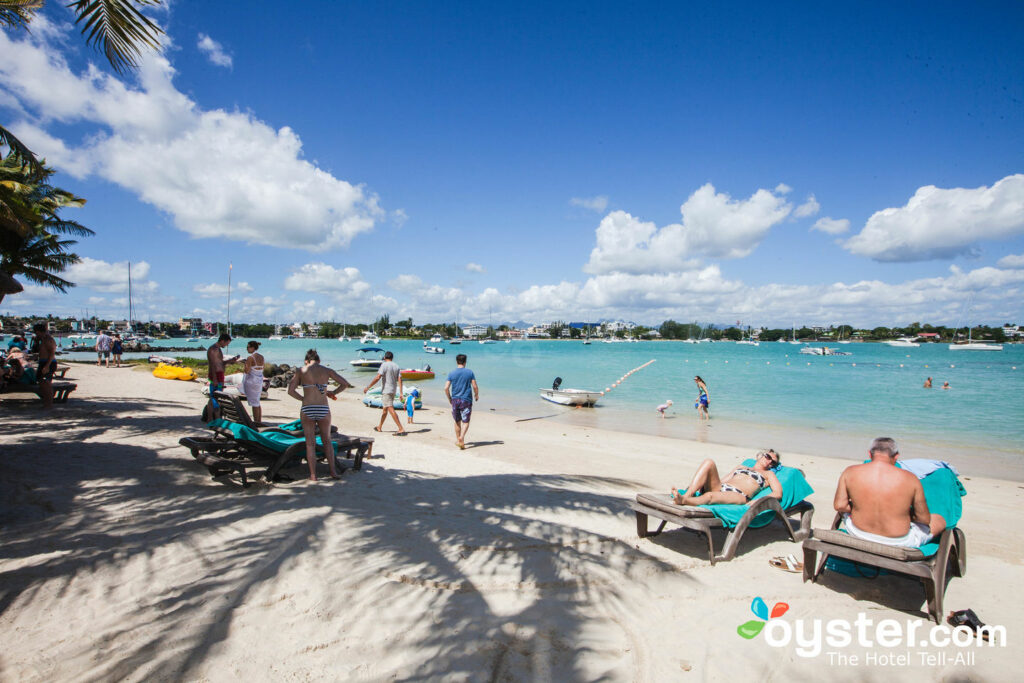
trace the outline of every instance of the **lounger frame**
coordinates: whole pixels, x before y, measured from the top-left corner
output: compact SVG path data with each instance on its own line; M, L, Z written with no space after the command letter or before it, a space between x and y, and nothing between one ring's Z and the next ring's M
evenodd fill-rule
M721 561L728 561L734 558L740 541L753 519L763 512L772 511L780 519L793 542L800 542L809 536L814 509L811 503L804 501L784 510L777 499L769 496L756 499L749 504L747 510L735 526L729 531L720 553L715 552L712 531L726 528L724 523L704 508L689 506L675 506L677 511L645 504L639 497L629 505L636 513L637 532L640 538L655 536L661 533L668 522L681 526L685 530L705 537L708 545L708 556L711 564ZM652 516L663 520L653 533L648 527L648 518ZM790 516L799 515L799 527L795 529Z
M944 530L939 539L939 549L933 556L925 558L918 550L916 556L912 549L901 549L909 559L899 559L889 556L894 553L894 547L853 538L838 531L843 518L842 513L837 513L829 532L816 537L813 533L803 544L804 564L802 580L815 582L824 570L829 555L919 578L924 586L929 617L937 624L941 623L946 586L947 570L952 569L951 576L962 577L966 574L966 541L963 531L956 527ZM821 560L817 561L817 552L822 552ZM855 542L856 547L850 547L851 540ZM869 550L873 545L876 552Z
M217 391L213 394L220 407L222 419L240 424L259 432L276 431L285 433L295 436L302 436L304 432L300 429L296 430L281 430L277 424L265 424L261 426L257 426L250 416L239 396ZM337 426L332 424L331 429L332 436L338 432Z
M53 390L53 399L54 403L66 403L71 393L77 389L77 384L68 382L52 382L51 386ZM30 393L40 396L40 386L37 384L26 385L22 384L9 384L0 389L0 393Z

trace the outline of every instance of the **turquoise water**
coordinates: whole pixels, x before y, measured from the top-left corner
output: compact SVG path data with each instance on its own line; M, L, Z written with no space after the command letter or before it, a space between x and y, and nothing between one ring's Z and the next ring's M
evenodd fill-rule
M905 457L931 457L936 454L959 463L968 462L963 471L1024 477L1024 345L1007 345L999 352L950 351L945 344L926 344L914 349L866 343L835 346L853 355L827 357L799 355L800 346L766 342L757 347L727 343L695 344L652 342L584 345L577 341L515 341L511 343L446 345L446 355L425 354L419 341L384 341L380 346L392 350L402 368L429 365L439 374L436 380L417 383L424 389L426 405L440 405L445 374L455 366L455 353L466 353L483 392L478 408L522 417L561 420L572 423L740 445L767 445L806 453L850 457L861 457L873 436L888 435L898 439ZM295 339L263 342L262 351L270 362L301 363L306 348L317 347L324 363L340 370L359 387L369 380L369 373L354 373L347 367L360 343L331 340ZM604 389L649 360L656 361L613 388L594 409L570 409L541 400L536 391L560 375L565 388ZM699 424L693 404L696 393L693 375L701 375L709 386L712 420ZM653 410L668 398L675 402L664 421ZM228 353L244 353L244 340L237 340ZM926 376L933 377L934 389L921 388ZM945 380L952 389L940 389Z

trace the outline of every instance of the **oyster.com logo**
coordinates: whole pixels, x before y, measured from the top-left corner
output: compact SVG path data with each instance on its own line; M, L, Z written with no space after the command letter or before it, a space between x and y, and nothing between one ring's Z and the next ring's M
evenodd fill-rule
M762 630L770 619L774 619L781 616L787 612L789 608L789 604L782 602L776 603L769 612L767 605L761 597L757 597L752 601L751 608L751 612L760 619L750 620L737 627L737 633L742 637L749 640L757 636Z

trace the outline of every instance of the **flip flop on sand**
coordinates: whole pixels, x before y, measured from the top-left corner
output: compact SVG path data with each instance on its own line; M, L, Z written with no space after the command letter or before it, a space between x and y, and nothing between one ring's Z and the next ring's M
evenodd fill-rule
M970 608L963 610L950 612L947 618L947 623L955 627L965 627L980 637L985 641L989 641L989 634L988 630L980 631L985 625Z
M774 557L769 560L769 564L774 567L792 573L801 573L803 569L803 564L796 560L797 559L791 554L784 557L782 556Z
M373 430L376 432L382 432L382 430L381 429L377 427L373 427Z

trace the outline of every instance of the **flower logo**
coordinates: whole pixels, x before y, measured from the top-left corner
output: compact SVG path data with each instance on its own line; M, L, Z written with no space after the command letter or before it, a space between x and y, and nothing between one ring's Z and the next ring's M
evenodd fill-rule
M753 638L759 634L768 620L781 616L787 612L789 608L788 604L783 602L777 603L772 607L770 614L767 605L761 597L757 597L752 601L751 610L758 619L748 621L737 627L737 633L742 637L749 640Z

